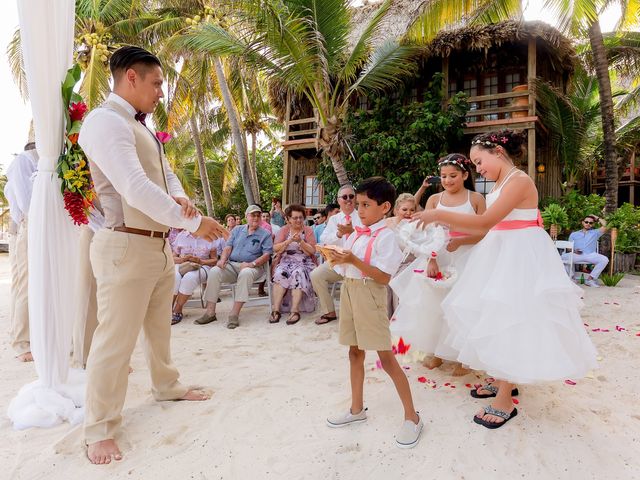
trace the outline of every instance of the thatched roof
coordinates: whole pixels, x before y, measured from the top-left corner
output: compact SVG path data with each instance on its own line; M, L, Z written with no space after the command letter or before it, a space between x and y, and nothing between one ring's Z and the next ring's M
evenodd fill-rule
M510 20L494 24L469 26L439 33L434 40L426 46L426 56L448 57L454 51L486 51L491 47L512 43L526 43L531 38L537 38L539 46L545 47L545 54L557 69L572 72L574 68L576 53L570 40L564 36L555 28L543 22L538 21L526 22L512 21Z
M487 51L492 47L510 44L526 44L530 38L537 38L539 49L558 71L573 73L576 55L571 41L552 26L540 21L523 22L514 20L509 20L493 24L468 26L444 30L431 42L425 46L424 57L446 57L457 51ZM419 14L425 0L394 0L383 22L379 37L374 39L374 45L386 39L402 37ZM351 41L355 42L379 7L381 2L374 0L365 0L365 5L353 9ZM286 108L286 93L277 82L270 82L270 103L279 119L284 119ZM303 99L292 101L292 115L307 102Z

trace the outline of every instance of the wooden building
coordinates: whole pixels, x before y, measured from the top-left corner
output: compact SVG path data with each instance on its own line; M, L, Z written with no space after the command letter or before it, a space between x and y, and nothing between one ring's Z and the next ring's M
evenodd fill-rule
M468 153L471 139L475 134L507 128L526 131L527 135L527 154L521 167L536 181L541 197L560 195L562 168L552 150L544 123L536 111L535 78L543 79L561 90L565 89L573 70L575 55L571 42L554 28L542 22L506 21L490 25L466 27L442 32L425 48L418 74L406 82L407 101L420 101L422 93L435 73L442 72L445 80L445 99L457 92L466 92L471 109L467 116L464 141L453 150ZM323 187L318 184L316 174L319 162L317 151L318 122L315 113L302 105L293 105L290 99L286 101L284 149L284 178L283 199L285 203L305 203L309 208L323 205ZM367 109L366 98L360 98L356 107ZM405 15L404 20L407 27L410 21Z

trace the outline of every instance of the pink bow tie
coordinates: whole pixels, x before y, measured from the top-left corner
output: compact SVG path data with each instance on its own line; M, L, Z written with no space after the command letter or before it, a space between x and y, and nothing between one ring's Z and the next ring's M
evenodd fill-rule
M370 236L371 234L371 229L368 227L364 227L356 226L355 229L356 232L358 237L362 235Z

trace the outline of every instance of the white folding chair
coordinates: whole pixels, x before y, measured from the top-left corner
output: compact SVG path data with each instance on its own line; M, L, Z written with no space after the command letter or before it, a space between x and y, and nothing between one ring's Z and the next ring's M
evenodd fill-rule
M568 275L573 279L573 270L574 266L573 255L574 254L573 249L574 243L571 241L556 240L554 243L557 250L561 257L562 262L564 265Z

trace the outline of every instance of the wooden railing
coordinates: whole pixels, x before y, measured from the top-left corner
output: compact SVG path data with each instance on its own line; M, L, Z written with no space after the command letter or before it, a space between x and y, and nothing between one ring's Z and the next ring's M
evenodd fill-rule
M285 126L285 136L282 145L285 149L290 150L306 148L317 148L317 144L320 131L318 118L315 114L314 116L300 119L287 120Z
M535 111L530 101L530 93L527 89L523 91L509 92L494 94L474 96L468 97L467 101L471 108L467 115L467 125L479 122L502 120L524 119L533 116ZM527 121L525 120L516 120L519 121Z

